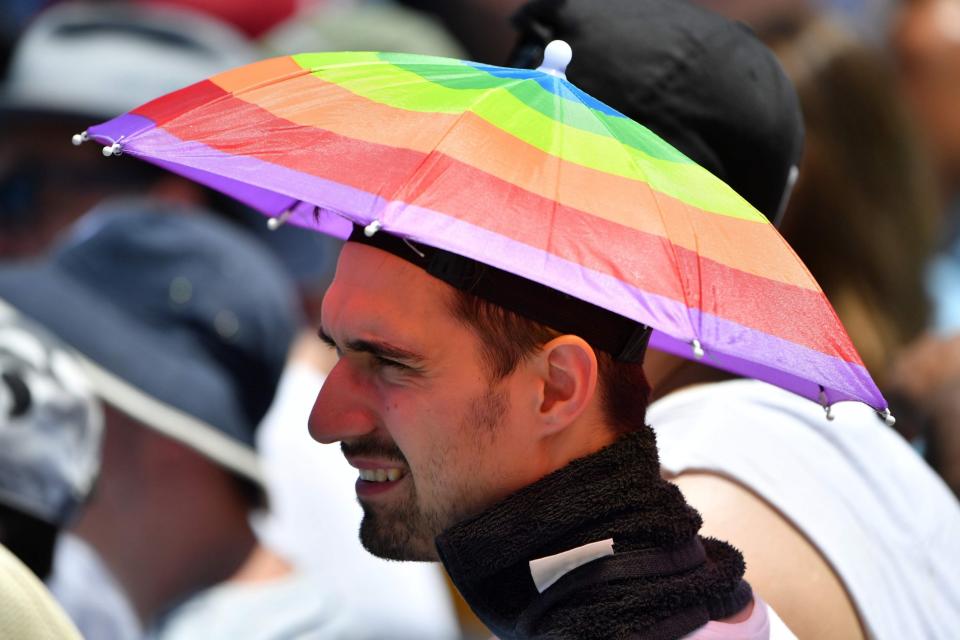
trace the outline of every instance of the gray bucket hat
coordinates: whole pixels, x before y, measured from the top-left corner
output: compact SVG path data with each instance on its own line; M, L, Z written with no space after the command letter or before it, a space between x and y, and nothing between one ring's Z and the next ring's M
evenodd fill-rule
M80 220L68 237L43 260L0 265L0 298L57 335L79 353L98 396L146 425L197 450L220 465L263 484L254 445L255 430L270 404L300 319L295 289L277 259L245 232L199 211L172 213L145 199L108 201Z

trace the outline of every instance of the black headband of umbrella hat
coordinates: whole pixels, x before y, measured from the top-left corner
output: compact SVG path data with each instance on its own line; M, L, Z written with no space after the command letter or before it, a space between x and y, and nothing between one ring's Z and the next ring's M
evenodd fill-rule
M458 289L561 332L580 336L592 346L613 356L619 362L642 363L651 332L650 327L562 292L511 273L454 253L419 243L414 244L397 236L381 231L368 232L364 227L355 224L348 240L383 250L423 269L430 275Z

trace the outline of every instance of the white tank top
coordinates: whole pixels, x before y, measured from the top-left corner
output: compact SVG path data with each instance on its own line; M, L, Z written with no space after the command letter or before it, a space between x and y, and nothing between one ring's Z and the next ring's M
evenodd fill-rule
M694 469L724 474L755 492L786 516L809 538L838 574L859 613L869 637L880 639L960 638L960 506L952 493L901 437L884 424L872 409L859 403L843 402L833 406L834 421L827 421L824 410L815 403L754 379L699 385L670 394L649 406L647 421L656 430L662 467L672 475Z

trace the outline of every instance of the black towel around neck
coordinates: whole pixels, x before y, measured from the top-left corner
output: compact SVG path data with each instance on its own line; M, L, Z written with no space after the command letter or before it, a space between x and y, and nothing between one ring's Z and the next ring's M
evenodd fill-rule
M686 503L678 489L661 478L654 434L646 427L594 454L574 461L485 511L444 531L436 540L440 557L457 588L477 615L501 640L539 638L582 640L632 638L657 640L683 637L713 619L728 617L743 609L753 597L743 578L744 566L741 554L728 544L696 535L702 523L698 513ZM612 537L614 554L588 563L566 574L541 594L537 591L528 562Z

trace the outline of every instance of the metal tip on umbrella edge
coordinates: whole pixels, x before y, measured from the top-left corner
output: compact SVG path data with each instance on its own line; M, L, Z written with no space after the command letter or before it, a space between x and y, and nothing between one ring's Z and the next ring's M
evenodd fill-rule
M104 146L102 152L105 157L117 156L122 155L122 148L119 142L114 142L113 144L108 146Z
M375 219L364 228L364 235L369 238L375 235L383 226L381 220Z
M887 425L891 427L896 424L896 419L893 415L889 407L883 410L882 412L878 411L878 415L882 418Z
M286 223L293 214L293 208L286 210L277 216L269 218L266 223L269 230L274 231L276 230Z
M705 352L699 340L694 338L691 342L691 345L694 358L698 360L702 359L705 355Z
M835 417L832 413L832 405L828 404L826 396L825 389L823 386L819 386L820 391L819 392L818 402L825 411L826 419L829 421L833 421Z
M83 132L73 135L71 139L73 146L79 146L90 139L88 133L85 129Z

